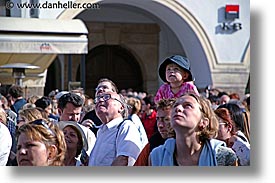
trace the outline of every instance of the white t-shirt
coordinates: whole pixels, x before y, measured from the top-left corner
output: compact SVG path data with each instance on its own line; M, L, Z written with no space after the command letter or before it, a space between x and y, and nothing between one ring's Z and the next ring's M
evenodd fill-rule
M89 162L89 166L111 166L111 165L115 158L121 155L128 156L131 161L131 165L133 165L138 156L142 149L142 143L141 145L140 135L138 130L133 122L129 120L125 120L124 123L122 117L113 120L108 123L101 126L98 131L95 145L90 155ZM118 129L118 125L123 122L121 126Z
M232 148L235 152L239 160L240 165L243 166L249 166L250 164L250 144L244 134L239 130L238 132L237 130L237 135L238 135L237 139L234 143L232 147ZM238 137L241 136L242 138Z
M131 114L131 119L133 123L134 123L140 134L140 139L142 143L142 147L143 149L146 145L147 143L148 145L148 138L144 127L140 119L137 114L133 114L132 116Z
M6 166L6 164L8 160L10 152L12 145L12 139L10 133L8 129L4 124L0 122L0 143L1 141L0 150L0 166Z

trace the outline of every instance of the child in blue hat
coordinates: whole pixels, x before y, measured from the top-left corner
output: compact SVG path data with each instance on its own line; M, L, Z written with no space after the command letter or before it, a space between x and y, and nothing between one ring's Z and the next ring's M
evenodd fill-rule
M195 86L193 77L190 68L190 63L188 59L182 56L178 55L174 55L164 60L162 64L160 65L159 70L159 75L161 79L165 82L158 90L154 99L155 103L162 99L173 98L177 98L186 93L192 92L199 96L199 93L196 86Z

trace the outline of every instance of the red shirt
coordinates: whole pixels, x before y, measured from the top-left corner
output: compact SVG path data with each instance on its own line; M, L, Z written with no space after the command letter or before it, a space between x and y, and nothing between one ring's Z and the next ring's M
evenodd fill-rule
M142 114L142 118L141 120L145 129L148 139L152 138L151 137L155 132L156 126L155 128L156 124L156 112L155 110L150 114L152 115L147 116L147 114L146 113Z

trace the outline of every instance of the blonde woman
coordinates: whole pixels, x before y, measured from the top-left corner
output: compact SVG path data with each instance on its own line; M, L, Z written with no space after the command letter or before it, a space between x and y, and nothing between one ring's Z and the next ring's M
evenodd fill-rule
M172 108L171 119L171 125L175 132L176 139L170 138L165 141L165 144L155 148L150 154L149 161L149 165L156 166L225 166L236 165L237 159L236 155L232 149L226 147L226 144L222 141L214 139L218 135L219 124L214 112L211 108L207 99L198 96L194 94L189 93L178 98Z

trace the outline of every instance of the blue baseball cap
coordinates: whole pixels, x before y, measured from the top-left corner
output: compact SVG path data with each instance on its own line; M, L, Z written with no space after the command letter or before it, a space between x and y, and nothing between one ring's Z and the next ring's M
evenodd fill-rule
M172 63L176 64L181 68L185 70L185 71L189 73L189 77L188 77L187 81L192 81L194 80L191 72L191 69L189 60L185 57L178 55L174 55L167 58L163 61L159 67L159 75L161 79L165 82L167 82L166 77L166 73L165 75L167 65Z

